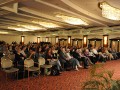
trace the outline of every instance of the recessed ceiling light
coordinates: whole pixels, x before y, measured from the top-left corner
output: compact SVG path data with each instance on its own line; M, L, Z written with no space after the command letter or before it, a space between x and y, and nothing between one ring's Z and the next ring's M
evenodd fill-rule
M77 18L65 15L59 14L57 14L56 17L61 18L64 22L75 25L88 25L86 22L79 18Z
M33 30L37 30L46 29L38 26L30 25L26 25L20 24L16 26L18 26L24 27L24 28Z
M8 27L8 29L13 29L17 31L32 31L34 30L24 29L26 28L14 27Z
M38 24L47 28L54 28L61 27L59 25L52 23L39 21L31 21L34 23Z

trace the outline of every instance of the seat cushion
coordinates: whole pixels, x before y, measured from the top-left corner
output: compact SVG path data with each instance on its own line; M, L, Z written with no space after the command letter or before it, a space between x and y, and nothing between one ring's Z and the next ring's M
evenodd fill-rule
M41 69L37 67L31 67L26 69L26 70L33 71L37 71Z
M45 68L51 68L53 66L51 65L43 65L40 67Z
M6 73L11 73L16 72L20 69L16 68L12 68L4 70Z

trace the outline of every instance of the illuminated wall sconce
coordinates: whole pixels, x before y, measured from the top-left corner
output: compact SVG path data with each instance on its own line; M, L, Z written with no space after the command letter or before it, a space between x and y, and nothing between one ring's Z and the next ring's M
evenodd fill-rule
M50 41L49 40L49 37L46 37L46 42Z
M37 37L37 43L40 43L40 37Z
M55 39L55 43L58 44L59 36L56 36Z
M83 38L83 47L87 47L87 35L84 35Z
M112 47L115 47L116 45L115 41L112 41Z
M71 36L68 36L68 45L72 44L71 43Z
M21 36L21 44L24 44L25 40L25 36Z
M108 35L103 35L103 47L108 47Z
M78 47L78 41L77 39L76 44Z

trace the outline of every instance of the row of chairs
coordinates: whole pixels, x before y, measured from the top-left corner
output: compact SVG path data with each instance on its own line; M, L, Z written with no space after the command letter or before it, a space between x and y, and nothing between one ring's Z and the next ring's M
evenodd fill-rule
M40 68L44 68L44 76L45 74L46 69L53 67L51 66L53 65L45 65L45 59L43 58L39 58L38 61L37 65L38 63L38 67L35 67L34 64L35 62L31 59L25 59L24 62L24 74L25 74L26 69L28 72L28 79L30 75L29 74L31 72L38 72L40 75L41 71L40 73ZM6 74L6 80L7 78L7 74L11 73L15 73L17 77L18 80L18 75L19 69L18 68L14 68L13 65L14 55L9 56L11 57L2 57L1 60L1 66L2 72L3 70Z
M13 73L17 74L17 80L18 78L18 73L19 69L18 68L14 68L13 65L12 59L11 61L8 57L2 57L1 60L1 66L2 72L3 70L6 74L6 81L7 79L7 74Z

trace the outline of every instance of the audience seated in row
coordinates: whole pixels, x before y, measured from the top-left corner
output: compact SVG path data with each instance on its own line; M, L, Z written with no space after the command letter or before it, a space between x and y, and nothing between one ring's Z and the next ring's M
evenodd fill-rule
M38 44L36 43L32 44L30 43L26 45L20 44L15 43L10 45L5 43L0 45L0 53L4 54L9 56L9 54L15 54L14 65L16 67L18 67L18 65L24 66L24 60L28 58L33 59L35 63L38 63L38 59L41 57L45 58L46 62L46 64L49 64L53 66L56 65L58 70L61 71L65 70L69 67L77 71L79 71L79 67L80 68L84 67L82 68L86 69L90 66L97 63L98 62L106 62L108 60L116 60L120 58L120 53L118 52L116 52L115 48L111 48L97 47L92 47L92 46L88 48L80 48L73 46L66 46L62 47L57 45L45 44ZM2 55L1 56L2 58Z

